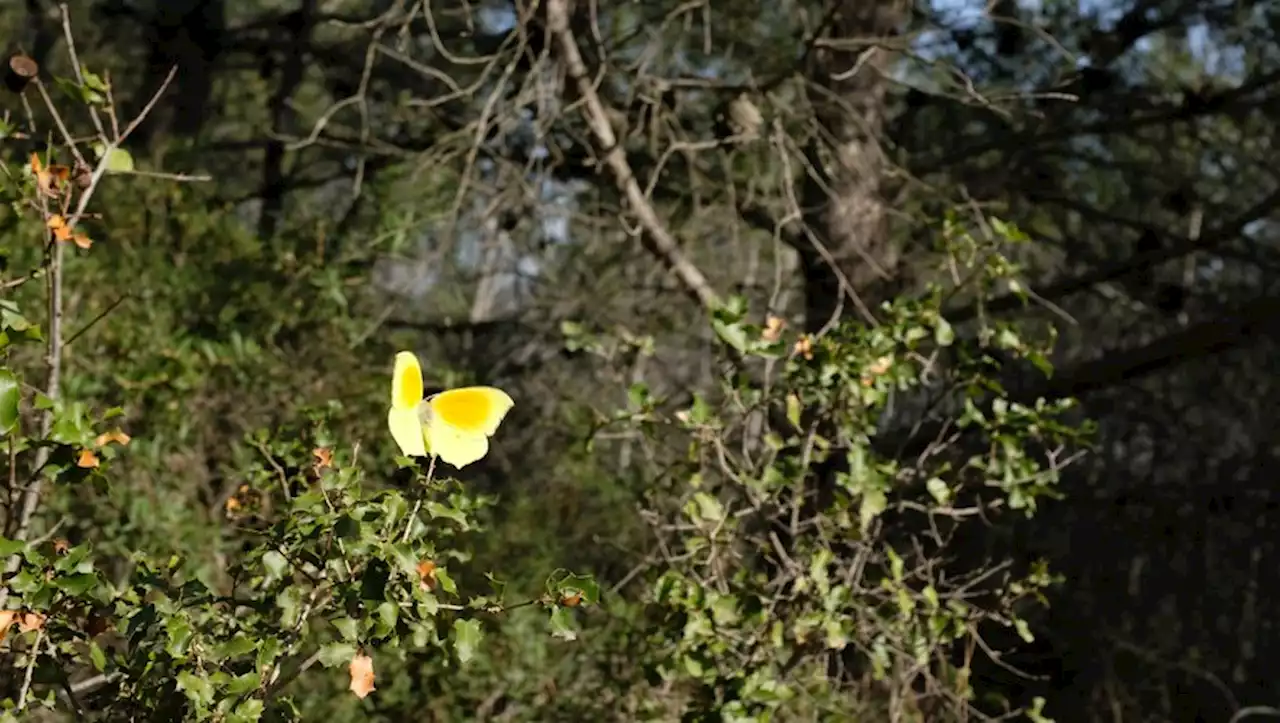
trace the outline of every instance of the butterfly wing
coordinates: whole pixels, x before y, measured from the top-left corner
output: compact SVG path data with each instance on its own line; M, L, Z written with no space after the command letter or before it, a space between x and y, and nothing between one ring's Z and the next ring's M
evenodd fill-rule
M424 427L427 449L443 461L459 469L483 458L487 453L489 445L487 435L461 430L436 417L429 420Z
M415 355L410 352L399 352L396 356L392 379L391 400L391 407L388 413L388 426L393 438L404 456L427 456L423 426L419 416L418 411L423 395L423 383L420 365Z
M420 364L415 355L410 352L403 351L396 354L392 382L392 393L391 404L392 408L415 409L423 398L423 380Z
M406 456L427 456L427 450L424 438L424 427L415 408L408 408L392 407L388 413L388 424L393 438L400 449L402 454Z
M506 415L514 405L512 398L501 390L491 387L476 386L453 389L434 395L429 400L432 416L465 433L474 433L492 436Z
M488 438L494 434L504 417L515 404L504 391L490 387L465 387L446 391L431 397L428 401L429 412L426 416L425 426L428 449L442 460L457 468L477 461L486 455L489 447Z

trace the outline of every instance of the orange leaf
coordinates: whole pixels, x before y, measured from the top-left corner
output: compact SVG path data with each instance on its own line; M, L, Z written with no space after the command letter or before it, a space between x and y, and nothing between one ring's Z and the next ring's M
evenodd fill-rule
M123 446L127 446L131 440L131 436L118 429L110 432L104 433L95 438L94 443L94 447L101 447L111 442L115 442Z
M874 375L881 375L887 372L891 367L893 363L893 358L889 356L883 356L876 360L868 369L869 372Z
M318 447L312 450L313 455L316 459L315 466L316 470L327 468L332 466L332 450L322 447Z
M46 172L59 181L69 180L71 171L69 167L62 165L50 165Z
M349 666L350 682L349 688L357 697L362 699L375 689L374 682L375 677L371 657L358 653L352 658Z
M420 578L420 584L423 589L429 591L433 589L436 583L436 578L435 574L436 566L434 562L430 560L423 560L417 564L417 572Z
M42 613L34 612L20 614L18 621L19 629L23 632L28 632L41 629L44 625L47 616Z
M579 605L582 599L582 595L576 592L571 595L567 595L562 598L561 603L567 607L575 607Z
M793 350L795 354L803 357L808 360L813 359L813 347L811 338L807 335L803 335L795 343Z
M46 223L47 227L52 230L56 239L60 241L65 241L73 238L73 232L66 219L61 214L55 214L50 216Z
M15 617L19 614L18 611L6 610L0 610L0 642L3 642L9 629L14 621Z
M78 467L88 469L99 467L99 460L92 450L86 448L81 450L76 463Z
M43 167L38 154L35 152L30 153L30 165L32 172L37 174L40 173Z
M75 233L72 238L72 240L79 248L88 250L92 246L93 242L88 236L82 233Z
M764 340L768 342L773 342L779 340L782 330L786 327L786 322L782 318L774 316L769 316L766 320L766 325L761 335Z

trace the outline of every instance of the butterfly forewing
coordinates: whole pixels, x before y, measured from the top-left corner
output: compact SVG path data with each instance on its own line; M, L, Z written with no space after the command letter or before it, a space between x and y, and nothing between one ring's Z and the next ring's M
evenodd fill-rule
M486 387L466 387L446 391L434 396L429 400L431 413L435 419L466 433L492 435L513 403L509 396L497 389Z
M407 351L397 354L393 375L392 406L402 408L412 408L417 406L423 397L423 382L421 368L416 357Z

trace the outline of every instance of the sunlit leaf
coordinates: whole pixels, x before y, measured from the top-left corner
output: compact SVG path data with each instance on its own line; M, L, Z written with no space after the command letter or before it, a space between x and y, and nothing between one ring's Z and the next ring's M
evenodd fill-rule
M459 661L464 665L474 658L477 653L483 634L479 621L468 619L456 619L453 624L455 648Z
M0 434L8 434L16 428L19 420L19 411L21 396L20 385L13 373L7 370L0 370Z

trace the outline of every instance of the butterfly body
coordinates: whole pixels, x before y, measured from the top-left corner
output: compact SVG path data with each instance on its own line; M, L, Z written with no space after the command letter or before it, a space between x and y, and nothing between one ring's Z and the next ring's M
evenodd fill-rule
M394 440L406 456L435 456L459 469L482 458L488 453L488 438L494 434L505 416L515 404L508 394L494 387L476 386L447 390L425 398L420 365L413 353L401 352L397 354L392 383L392 404L388 414L388 424Z

